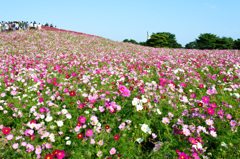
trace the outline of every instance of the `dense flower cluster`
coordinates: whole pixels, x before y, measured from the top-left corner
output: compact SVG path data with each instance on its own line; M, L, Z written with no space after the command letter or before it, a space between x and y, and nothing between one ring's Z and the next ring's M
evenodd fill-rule
M61 159L69 157L92 158L100 157L105 158L178 158L182 159L189 158L225 158L233 156L237 158L240 154L239 150L240 102L240 52L233 50L194 50L150 48L131 44L116 42L103 38L70 32L45 31L43 27L42 31L23 31L0 34L0 127L3 138L7 140L8 144L4 146L6 156L10 154L18 158L42 158L49 159L56 158Z

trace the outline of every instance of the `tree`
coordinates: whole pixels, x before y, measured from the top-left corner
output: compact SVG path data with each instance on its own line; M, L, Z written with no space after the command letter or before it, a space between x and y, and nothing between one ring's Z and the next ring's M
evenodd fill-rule
M218 38L216 35L209 33L203 33L205 34L200 34L200 35L196 41L197 47L199 49L215 49L216 47L216 42Z
M136 42L136 41L132 39L128 40L129 39L124 39L123 42L129 42L134 44L138 44L138 42Z
M240 51L240 39L238 39L234 41L234 44L233 49L239 49Z
M188 49L196 49L197 47L197 45L196 41L192 41L194 42L191 42L185 45L185 48Z
M146 43L147 42L139 42L139 45L146 46L147 46Z
M183 47L179 44L177 42L175 38L175 35L168 32L161 32L157 33L153 33L150 38L150 39L147 40L146 43L147 46L157 47L158 49L158 47L171 48L179 48Z
M217 38L216 43L216 49L232 49L234 44L234 43L233 39L229 37L230 38L224 37L220 38Z

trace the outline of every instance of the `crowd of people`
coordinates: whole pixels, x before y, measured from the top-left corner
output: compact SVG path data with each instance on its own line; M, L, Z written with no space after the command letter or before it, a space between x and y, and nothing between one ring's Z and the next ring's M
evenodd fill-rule
M38 23L38 25L35 21L33 22L28 23L27 21L24 22L23 20L22 22L18 21L6 22L2 21L1 23L0 21L0 32L5 32L19 30L41 30L41 27L44 26L53 27L53 24L49 25L47 22L45 25L43 24Z

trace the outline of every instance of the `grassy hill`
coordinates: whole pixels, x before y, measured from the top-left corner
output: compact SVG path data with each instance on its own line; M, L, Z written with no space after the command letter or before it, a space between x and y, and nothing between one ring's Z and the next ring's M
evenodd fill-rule
M240 51L232 50L194 50L154 48L119 42L92 35L53 28L44 27L39 31L22 31L7 33L0 33L0 124L1 134L0 157L11 158L74 158L193 158L238 158L240 154L239 136L240 82Z

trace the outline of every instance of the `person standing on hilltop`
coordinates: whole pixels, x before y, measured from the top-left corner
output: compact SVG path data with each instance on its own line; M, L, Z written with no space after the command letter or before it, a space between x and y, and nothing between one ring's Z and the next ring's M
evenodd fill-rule
M29 25L31 31L32 27L33 29L33 23L31 21Z
M25 30L25 23L22 21L23 22L19 25L21 25L21 29L24 30Z
M37 23L34 21L33 25L33 29L37 29Z
M5 22L2 21L1 30L3 33L5 30Z
M14 21L12 24L12 31L15 31L16 27L15 29L16 25Z
M41 24L39 23L37 27L38 30L41 30Z
M5 31L8 31L9 29L8 23L5 23Z
M29 27L28 22L25 22L25 29L29 30Z
M19 30L19 22L17 22L16 25L16 30Z

